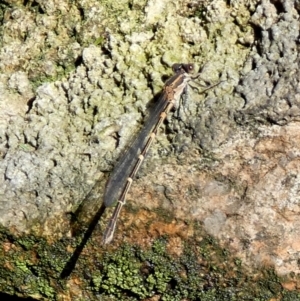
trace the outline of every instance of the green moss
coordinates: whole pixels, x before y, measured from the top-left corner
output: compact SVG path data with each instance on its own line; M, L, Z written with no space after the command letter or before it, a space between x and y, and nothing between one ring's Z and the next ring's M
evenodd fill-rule
M81 300L96 300L100 295L102 300L143 300L156 295L160 296L160 300L173 301L186 299L191 300L246 301L250 300L265 301L281 297L284 301L298 300L299 296L297 292L290 292L283 289L278 278L272 269L256 271L256 275L260 272L260 277L252 277L248 272L243 270L241 261L230 255L229 251L219 247L217 241L212 237L201 234L201 227L195 227L195 238L186 241L180 256L171 255L168 237L163 237L154 241L150 247L143 249L137 246L124 244L113 250L99 247L99 236L95 240L91 239L85 247L85 253L81 254L76 266L71 275L75 279L80 279L80 289L86 296ZM0 290L13 294L17 293L24 296L37 296L41 299L48 300L57 300L58 296L68 290L66 279L61 279L60 275L72 256L67 250L70 246L74 248L81 242L76 239L65 239L49 244L46 240L29 235L18 238L0 228L0 240L7 247L0 249Z
M281 301L293 301L300 300L300 293L298 292L290 291L292 292L288 291L284 291L282 295L282 297Z
M26 296L39 296L48 300L54 300L56 295L61 289L62 285L59 281L59 275L66 262L66 251L61 251L66 249L60 241L50 246L44 239L38 238L32 235L28 235L18 238L11 234L8 234L4 228L0 228L0 240L6 247L6 249L2 248L0 255L0 280L0 290L7 293L13 294L17 293Z
M38 278L37 280L38 288L39 292L44 296L45 296L50 299L51 297L52 299L55 295L54 287L53 289L46 280L42 278Z
M21 270L22 273L29 273L30 271L27 266L27 263L25 262L20 261L16 261L15 264L18 269Z
M112 254L106 254L102 262L103 268L94 282L94 289L103 296L113 296L117 300L122 297L122 300L140 300L156 295L160 295L162 300L180 300L184 299L193 300L216 300L220 301L225 300L268 300L279 296L283 293L279 280L271 269L262 273L263 277L259 280L251 278L248 273L242 270L241 262L237 259L229 257L229 252L219 247L214 239L208 236L197 243L193 241L187 242L182 255L177 258L172 257L167 251L168 239L164 238L155 241L150 249L145 250L125 244ZM289 294L285 293L288 299Z

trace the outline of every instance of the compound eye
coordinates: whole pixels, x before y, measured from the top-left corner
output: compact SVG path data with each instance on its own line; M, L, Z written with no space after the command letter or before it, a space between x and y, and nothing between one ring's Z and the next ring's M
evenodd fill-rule
M194 65L192 64L182 64L182 69L185 71L183 72L190 73L194 71Z
M180 64L176 63L178 64L173 64L172 67L173 72L176 73L180 72L182 70L183 66L184 65Z
M193 71L194 71L194 65L192 64L187 64L187 72L189 73Z

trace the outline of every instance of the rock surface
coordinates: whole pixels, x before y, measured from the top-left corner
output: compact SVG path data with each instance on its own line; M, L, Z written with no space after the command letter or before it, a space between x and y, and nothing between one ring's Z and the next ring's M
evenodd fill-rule
M208 233L219 239L222 244L238 255L249 268L264 265L274 266L278 274L299 273L300 246L298 240L300 232L299 197L300 141L300 104L298 39L299 35L299 6L297 1L288 0L270 1L232 1L229 7L225 1L217 0L202 6L194 1L130 1L124 0L104 7L97 1L79 1L78 5L69 5L68 1L40 1L37 7L12 6L5 11L0 59L0 150L2 157L0 164L0 224L18 232L32 232L55 236L67 235L68 223L65 212L74 211L95 185L104 185L107 173L139 128L149 102L163 87L162 75L170 75L170 66L175 62L193 62L204 67L201 77L211 83L222 81L218 86L202 94L190 88L186 103L168 119L134 185L128 198L135 208L163 208L172 211L177 218L186 221L200 221ZM175 226L164 232L180 235L181 229L172 232ZM131 221L138 226L139 214ZM117 234L117 238L127 237L126 232Z

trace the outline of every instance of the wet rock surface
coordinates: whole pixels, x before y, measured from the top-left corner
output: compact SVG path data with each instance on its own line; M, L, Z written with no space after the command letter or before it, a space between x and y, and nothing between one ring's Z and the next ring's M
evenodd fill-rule
M202 94L191 87L183 106L169 116L128 197L134 208L165 209L180 220L201 222L208 233L220 240L221 244L243 259L243 263L250 268L262 265L271 265L281 275L299 272L298 260L300 249L297 240L300 230L299 205L299 131L300 125L298 36L299 32L299 8L295 1L253 1L246 4L235 0L229 7L222 1L210 1L202 5L197 2L171 1L122 1L106 6L94 1L81 1L71 6L65 1L41 1L32 7L18 5L5 8L1 50L0 103L0 151L2 158L0 165L0 221L2 225L18 232L35 232L57 236L68 235L68 222L66 212L74 211L96 185L104 186L107 176L119 156L139 129L150 102L163 86L164 76L171 75L170 66L176 62L193 62L203 67L200 84L222 82L216 87ZM132 217L130 213L124 213L116 239L139 242L147 236L169 234L184 238L194 233L175 225L138 233L125 230L128 225L136 225L137 232L141 221L151 224L143 210ZM101 205L101 189L98 196Z

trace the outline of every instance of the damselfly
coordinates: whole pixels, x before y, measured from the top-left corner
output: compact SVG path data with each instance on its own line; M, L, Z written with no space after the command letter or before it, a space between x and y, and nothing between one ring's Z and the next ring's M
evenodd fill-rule
M174 64L172 67L174 74L172 77L167 80L155 108L149 117L144 127L127 151L120 159L117 165L113 171L107 183L104 195L104 204L106 208L113 205L117 202L116 207L111 217L107 227L104 233L103 241L104 245L110 243L113 237L117 221L120 212L126 201L126 196L132 184L133 180L141 165L150 147L153 142L158 130L172 108L178 106L180 99L186 88L189 81L194 80L200 76L200 74L192 75L191 74L194 70L194 64ZM207 89L209 89L217 85L213 85Z

